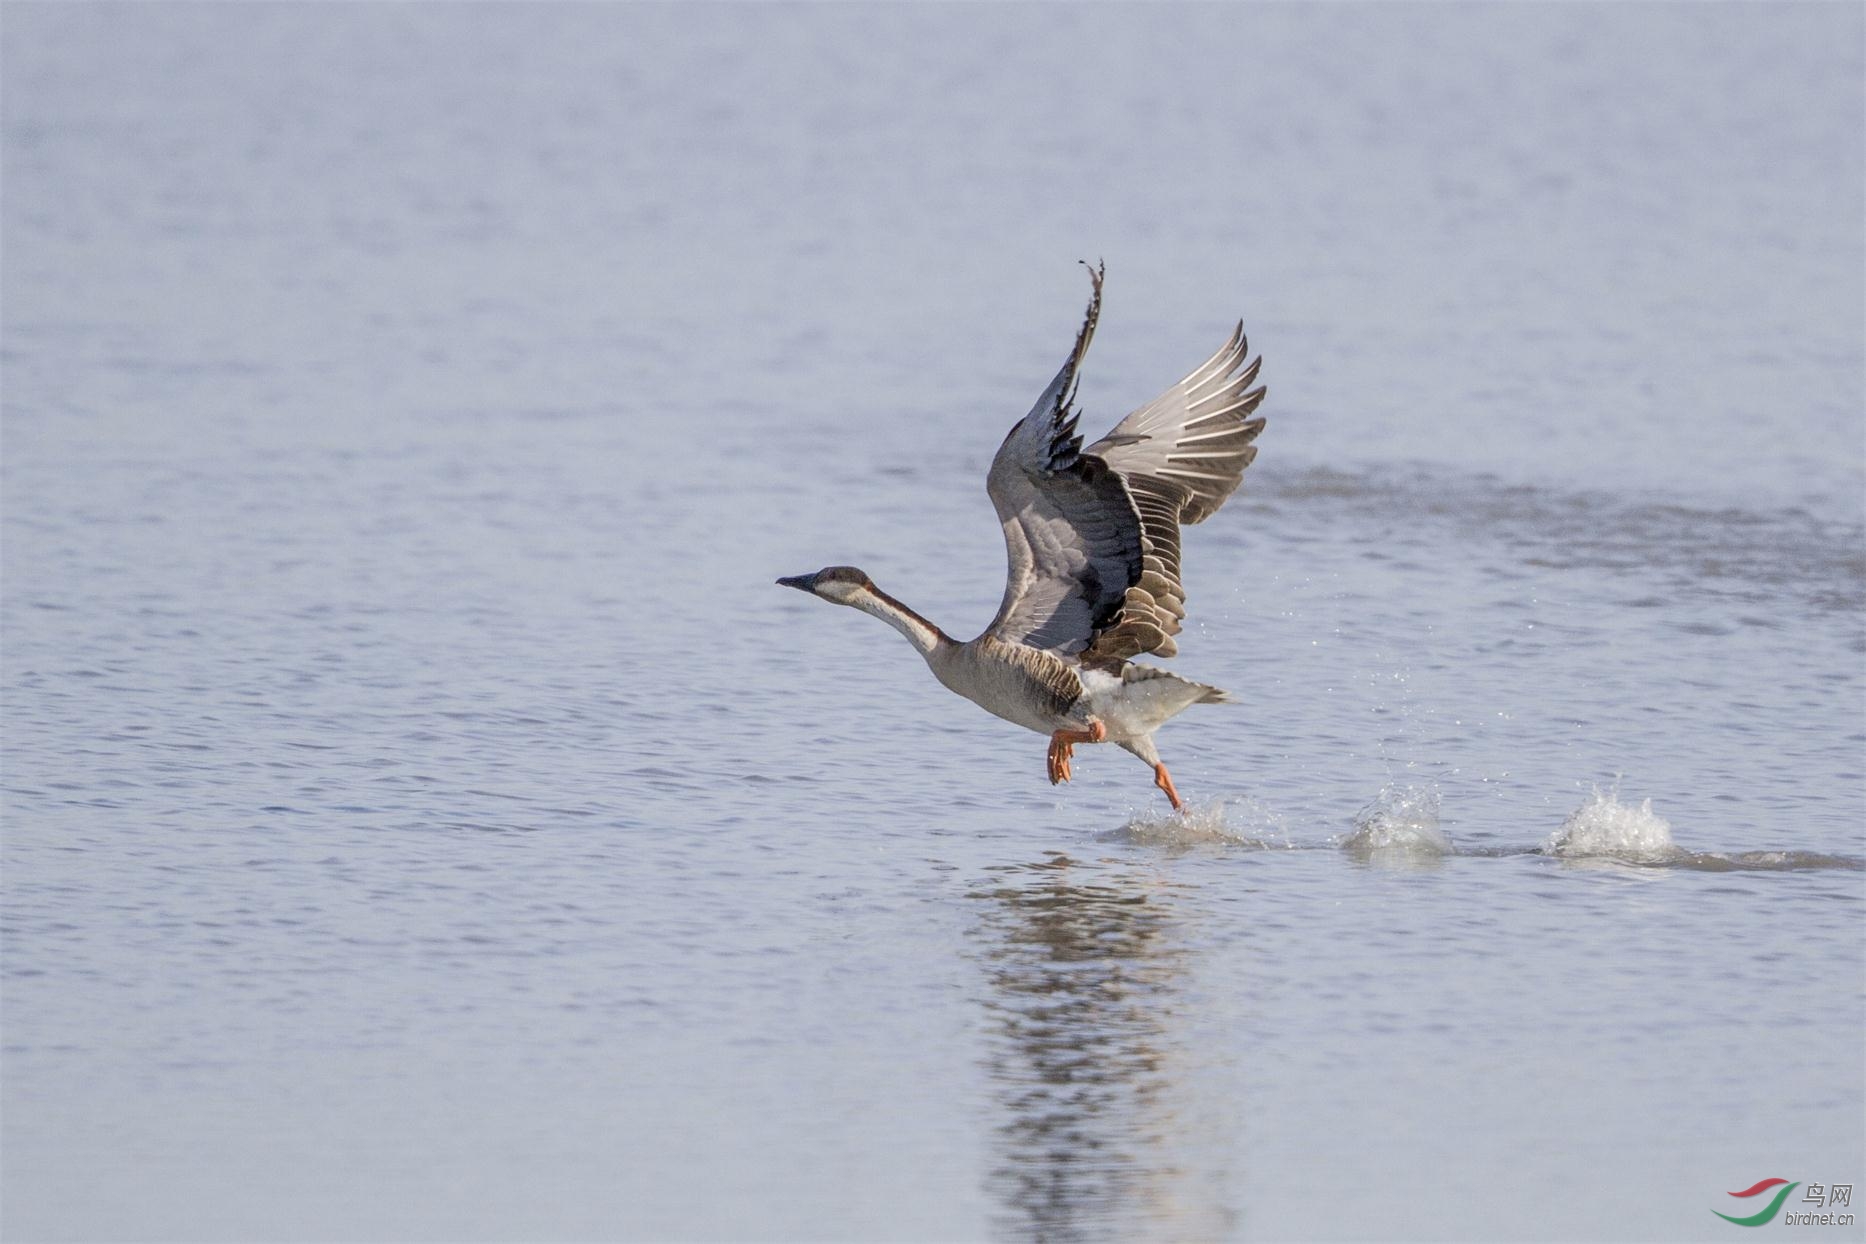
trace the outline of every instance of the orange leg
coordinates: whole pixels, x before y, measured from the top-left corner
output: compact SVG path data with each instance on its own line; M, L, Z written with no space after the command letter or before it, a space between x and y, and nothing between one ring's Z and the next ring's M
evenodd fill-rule
M1052 735L1047 758L1048 777L1052 784L1069 781L1072 776L1070 764L1074 743L1098 743L1104 740L1107 734L1105 724L1094 720L1087 731L1058 729Z
M1176 812L1183 812L1184 806L1180 797L1164 764L1158 763L1154 765L1155 779L1155 785L1166 794Z

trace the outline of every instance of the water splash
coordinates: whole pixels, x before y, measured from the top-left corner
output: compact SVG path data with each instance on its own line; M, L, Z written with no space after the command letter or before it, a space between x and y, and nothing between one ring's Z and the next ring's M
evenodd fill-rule
M1181 850L1210 845L1268 849L1293 846L1286 818L1260 801L1246 796L1216 799L1203 804L1189 804L1184 814L1147 811L1138 814L1122 827L1101 835L1102 840Z
M1641 864L1674 863L1688 855L1672 841L1670 822L1653 812L1651 798L1644 799L1636 806L1619 801L1617 786L1604 792L1596 786L1587 800L1551 835L1544 848L1545 853L1563 858L1612 858Z
M1866 858L1792 850L1753 850L1734 853L1693 852L1674 844L1669 823L1652 811L1650 798L1635 805L1620 800L1618 786L1594 792L1543 845L1480 845L1458 848L1439 824L1440 794L1436 786L1392 781L1355 817L1351 833L1323 841L1297 841L1284 814L1251 797L1229 797L1189 806L1184 815L1153 810L1136 813L1125 825L1095 835L1097 841L1147 847L1177 853L1213 847L1258 850L1337 850L1360 863L1408 869L1435 866L1453 855L1496 859L1537 855L1577 861L1592 860L1709 872L1835 870L1866 872Z
M1436 786L1388 782L1368 805L1356 815L1353 832L1339 842L1341 849L1364 858L1376 856L1409 856L1421 858L1440 858L1454 853L1455 848L1439 824L1440 796Z

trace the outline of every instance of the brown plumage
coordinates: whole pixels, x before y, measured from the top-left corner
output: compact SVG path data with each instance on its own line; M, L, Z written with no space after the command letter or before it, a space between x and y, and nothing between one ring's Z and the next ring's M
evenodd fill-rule
M1141 654L1175 655L1185 609L1179 526L1205 520L1236 490L1266 421L1252 417L1267 391L1253 385L1262 360L1251 360L1241 321L1224 347L1179 383L1123 419L1105 436L1083 450L1074 403L1080 369L1099 317L1103 273L1091 268L1092 298L1069 358L1030 414L1008 434L993 463L988 486L1004 525L1011 572L1003 603L991 630L1004 638L1078 657L1083 664L1113 668Z

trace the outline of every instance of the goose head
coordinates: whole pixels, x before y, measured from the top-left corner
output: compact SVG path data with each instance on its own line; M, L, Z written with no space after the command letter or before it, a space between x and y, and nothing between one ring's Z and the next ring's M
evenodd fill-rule
M857 568L848 566L832 566L811 574L778 578L775 583L808 592L832 603L854 606L862 598L872 599L875 592L874 584L866 573Z

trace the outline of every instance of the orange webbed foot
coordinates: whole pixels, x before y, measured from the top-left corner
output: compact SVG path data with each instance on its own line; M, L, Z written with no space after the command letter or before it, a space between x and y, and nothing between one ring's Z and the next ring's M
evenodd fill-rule
M1184 814L1184 805L1164 764L1157 762L1154 766L1155 776L1155 785L1166 794L1175 811Z
M1060 729L1052 733L1047 760L1048 777L1052 785L1072 780L1071 760L1075 743L1098 743L1104 740L1107 734L1105 725L1099 721L1092 721L1088 730L1074 730Z

